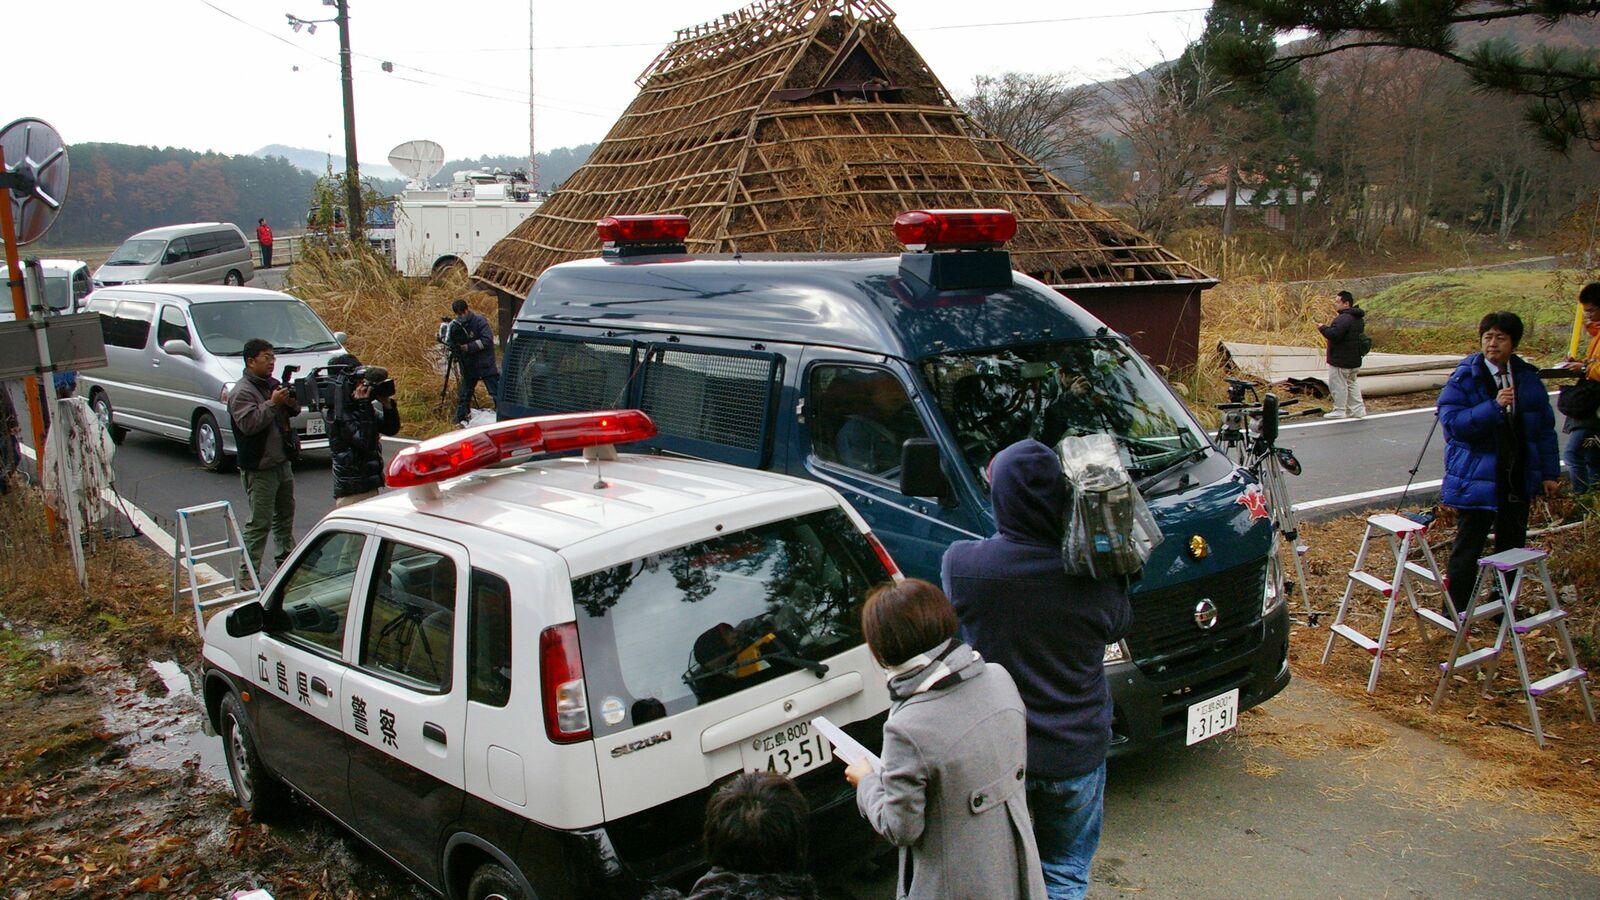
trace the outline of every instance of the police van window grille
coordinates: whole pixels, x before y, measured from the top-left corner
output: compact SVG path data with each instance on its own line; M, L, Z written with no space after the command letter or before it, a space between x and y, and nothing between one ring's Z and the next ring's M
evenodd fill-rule
M759 450L769 407L773 367L770 357L736 357L723 354L658 349L652 353L646 372L641 408L651 416L661 434L693 439L751 451Z
M519 336L512 341L504 362L509 383L504 388L504 400L540 413L562 413L614 408L625 405L627 385L632 365L632 351L630 346L559 340L530 336Z

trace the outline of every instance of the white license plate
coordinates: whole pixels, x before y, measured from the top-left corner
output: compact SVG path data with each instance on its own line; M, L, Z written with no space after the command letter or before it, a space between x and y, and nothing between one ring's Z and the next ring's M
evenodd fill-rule
M1192 745L1231 730L1238 725L1239 688L1226 693L1192 705L1188 707L1188 725L1186 745Z
M744 771L774 771L789 778L823 766L832 758L832 747L829 741L806 721L798 721L784 726L772 732L747 739L741 745Z
M326 434L326 423L324 417L317 415L312 417L308 418L305 433L309 436L319 436Z

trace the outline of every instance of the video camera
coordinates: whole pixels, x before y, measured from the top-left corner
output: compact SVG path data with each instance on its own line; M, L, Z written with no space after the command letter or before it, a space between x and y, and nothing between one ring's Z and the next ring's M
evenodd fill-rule
M449 316L443 316L437 329L436 336L436 342L445 345L453 354L458 345L468 343L471 339L464 327L456 318Z
M322 412L325 417L336 418L343 413L345 404L356 402L354 392L361 383L370 385L369 400L381 400L394 396L397 388L384 367L369 365L330 365L313 368L305 377L290 379L299 369L295 366L284 366L283 382L291 387L298 403L304 410Z

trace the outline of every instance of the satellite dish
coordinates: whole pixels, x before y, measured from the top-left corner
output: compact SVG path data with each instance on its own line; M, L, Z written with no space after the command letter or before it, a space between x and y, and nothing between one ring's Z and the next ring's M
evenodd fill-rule
M18 245L26 245L42 237L55 221L66 195L69 170L66 146L54 128L40 119L27 117L15 120L0 131L0 148L3 152L5 173L22 177L28 186L24 189L13 188L8 191Z
M388 161L411 181L425 187L428 180L442 169L444 164L444 150L438 143L427 140L415 140L403 143L395 147L388 156Z

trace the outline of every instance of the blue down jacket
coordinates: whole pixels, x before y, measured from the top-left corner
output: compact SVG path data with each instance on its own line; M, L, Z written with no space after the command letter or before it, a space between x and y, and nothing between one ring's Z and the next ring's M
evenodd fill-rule
M1459 364L1440 393L1437 409L1446 439L1445 474L1441 491L1441 503L1452 508L1495 510L1498 505L1497 476L1503 435L1498 435L1504 415L1495 400L1497 388L1481 353L1473 353ZM1511 363L1522 432L1521 448L1525 471L1524 498L1538 496L1543 481L1559 479L1559 458L1554 415L1546 388L1533 365L1514 355Z

